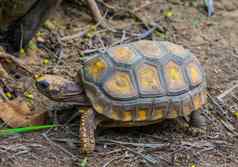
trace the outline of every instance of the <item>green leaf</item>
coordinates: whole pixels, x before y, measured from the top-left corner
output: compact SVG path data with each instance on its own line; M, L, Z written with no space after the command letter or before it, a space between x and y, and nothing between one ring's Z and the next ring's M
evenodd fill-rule
M30 92L26 92L25 91L24 96L29 99L33 99L33 94Z
M19 54L20 58L24 58L26 54L24 49L22 47L19 52Z
M233 113L236 118L238 119L238 111L237 111Z
M45 58L43 61L44 66L45 65L48 65L49 63L49 59Z
M47 20L44 24L43 26L49 30L55 30L56 28L55 24L51 21L49 20Z
M80 164L80 167L86 167L87 165L87 158L84 158Z
M164 11L163 15L166 17L172 17L174 14L172 10L167 10L165 11Z
M18 128L14 128L4 129L0 130L0 136L7 136L12 135L17 133L32 132L38 130L46 129L50 128L57 127L57 125L35 125L37 126L33 126Z
M38 48L37 47L37 46L35 42L31 40L28 45L29 48L33 50Z

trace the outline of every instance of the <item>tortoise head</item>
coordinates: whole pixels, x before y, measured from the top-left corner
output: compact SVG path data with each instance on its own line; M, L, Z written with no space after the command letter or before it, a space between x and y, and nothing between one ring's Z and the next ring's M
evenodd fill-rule
M46 96L52 100L60 102L66 102L74 104L84 105L88 105L88 103L86 97L82 88L79 84L73 81L69 80L66 79L60 76L54 75L43 75L45 76L38 77L36 80L36 86L39 91Z

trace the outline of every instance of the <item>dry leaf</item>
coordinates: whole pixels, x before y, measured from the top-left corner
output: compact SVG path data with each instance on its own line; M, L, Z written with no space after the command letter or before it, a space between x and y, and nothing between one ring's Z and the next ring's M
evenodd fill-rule
M7 72L6 71L2 66L0 63L0 78L8 78L9 77Z
M28 106L24 101L20 101L19 99L16 99L11 101L5 102L0 102L0 119L2 119L8 126L13 127L23 127L31 125L38 125L43 124L46 122L47 118L47 112L36 113L32 112Z

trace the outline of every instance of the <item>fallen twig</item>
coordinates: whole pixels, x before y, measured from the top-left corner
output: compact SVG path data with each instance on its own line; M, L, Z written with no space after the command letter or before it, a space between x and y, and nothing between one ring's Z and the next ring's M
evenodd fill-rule
M96 22L101 22L101 21L103 18L99 9L96 2L94 1L96 0L87 0L88 6L90 7L92 14L93 15Z
M116 149L108 152L97 153L100 155L106 156L107 155L114 154L120 152L124 151L123 150L122 148L118 148L120 149Z
M137 147L152 148L162 148L170 146L170 144L156 144L140 143L135 143L125 142L113 140L106 139L104 140L99 140L96 142L102 143L106 143L104 142L117 144L124 145L129 145Z
M16 65L19 69L23 70L24 72L32 77L35 75L29 70L28 70L26 66L16 58L6 53L4 53L0 52L0 62L4 61L8 63L12 63Z
M91 10L93 16L95 21L97 22L97 24L103 28L107 29L114 32L116 31L106 23L106 18L105 20L106 14L103 16L102 16L97 4L95 0L87 0L88 5Z
M51 144L55 146L67 154L72 158L75 160L78 160L78 157L77 157L66 149L52 141L47 135L48 134L43 133L42 136Z
M136 151L133 150L133 149L123 146L121 146L130 152L134 154L139 156L145 160L149 166L152 166L159 165L159 161L160 163L159 159L155 158L148 154L144 154L140 152Z
M115 157L116 158L113 158L104 164L102 167L106 167L112 163L113 161L120 160L126 157L128 158L128 155L124 154L123 155Z
M111 5L101 0L97 1L100 3L110 10L114 11L115 12L120 11L124 13L129 15L137 20L142 23L145 28L149 30L151 28L149 27L154 27L155 25L155 23L151 22L147 22L141 17L139 16L134 12L139 11L135 9L135 10L128 9L124 8L111 6ZM156 29L160 31L161 32L165 32L165 28L157 25Z
M237 136L238 134L232 124L229 123L231 122L227 122L230 121L231 121L227 113L223 108L216 100L216 99L212 97L212 96L208 94L208 96L211 101L216 107L219 111L216 111L216 112L221 119L219 120L225 128L231 132L233 132L231 133ZM229 120L227 121L225 121L224 118L227 120Z
M90 30L89 31L90 27L86 26L88 27L84 28L86 29L75 34L67 36L61 38L62 41L66 41L71 40L73 39L82 37L86 35ZM96 30L97 28L101 23L102 22L98 22L94 27ZM99 32L104 32L109 30L107 29L105 29L101 31ZM107 13L108 12L106 12L103 17L106 17ZM98 33L97 31L95 34ZM110 31L111 29L112 28L109 29ZM113 32L115 31L114 29Z
M134 9L133 8L133 12L136 12L141 10L147 7L155 4L156 3L158 3L158 1L156 0L152 2L148 1L145 1L146 3Z
M156 29L156 27L154 27L142 33L133 34L134 36L134 38L125 37L126 33L127 32L123 31L124 33L122 35L121 39L118 41L112 44L111 47L115 46L119 44L136 41L139 40L146 38L153 33ZM90 54L96 52L103 52L108 48L102 47L101 48L89 49L82 51L83 54Z
M238 83L236 84L227 90L225 91L221 94L216 97L221 101L224 101L222 99L230 93L235 89L238 88Z

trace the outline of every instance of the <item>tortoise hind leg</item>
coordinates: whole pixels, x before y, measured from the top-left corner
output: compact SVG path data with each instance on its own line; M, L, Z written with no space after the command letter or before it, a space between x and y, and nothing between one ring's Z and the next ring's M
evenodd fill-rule
M206 122L204 118L204 117L201 116L201 111L192 111L191 115L190 116L190 126L198 128L202 128L206 126Z
M188 131L192 136L203 135L206 133L206 128L207 126L205 118L201 115L202 108L201 111L192 111L191 115L190 116L189 124L190 126L188 130Z
M176 128L179 130L185 131L186 132L193 136L196 136L201 134L205 134L206 128L206 122L204 118L204 117L201 116L201 111L192 111L192 113L188 116L178 117L176 120Z
M95 137L94 135L96 127L95 120L95 111L94 113L93 109L87 109L87 110L82 112L80 118L80 151L83 153L87 153L85 154L92 153L94 151L95 147Z

